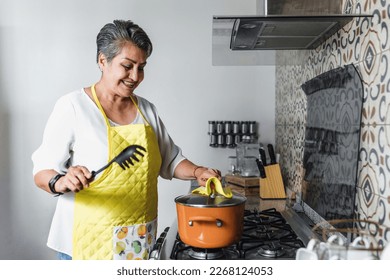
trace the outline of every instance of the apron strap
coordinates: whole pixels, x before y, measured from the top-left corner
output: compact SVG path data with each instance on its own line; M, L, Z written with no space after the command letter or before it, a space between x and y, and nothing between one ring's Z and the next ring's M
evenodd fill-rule
M93 84L91 88L92 93L94 100L102 114L105 119L107 126L109 127L111 126L102 106L97 96L95 89L95 84ZM137 110L143 119L146 125L150 125L146 118L143 114L142 112L139 108L137 104L132 96L130 96L130 98L135 106L136 106Z
M94 100L103 116L105 120L107 127L110 127L111 126L108 119L106 115L98 98L97 97L95 89L95 84L93 84L91 88L92 93Z
M143 114L141 110L139 108L133 97L130 95L130 99L131 99L133 103L136 107L139 113L142 117L145 123L145 124L150 125L146 118Z

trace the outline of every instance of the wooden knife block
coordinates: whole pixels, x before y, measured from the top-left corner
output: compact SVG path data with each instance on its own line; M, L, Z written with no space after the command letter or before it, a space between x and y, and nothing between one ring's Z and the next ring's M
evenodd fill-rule
M266 178L261 178L259 179L260 187L259 196L263 199L285 199L286 195L282 178L279 164L274 164L263 167L265 168Z

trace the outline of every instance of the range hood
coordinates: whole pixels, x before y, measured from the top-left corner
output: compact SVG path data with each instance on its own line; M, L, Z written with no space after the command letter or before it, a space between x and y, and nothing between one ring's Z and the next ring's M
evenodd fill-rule
M226 16L213 16L213 65L218 65L217 61L229 55L239 61L243 60L247 60L254 64L274 64L275 51L280 50L306 50L315 49L340 29L357 17L365 17L366 15L351 13L355 10L351 0L330 0L326 1L322 0L259 0L257 3L257 9L256 14L239 16L235 15ZM245 55L246 52L257 52L257 54L249 54ZM240 52L240 54L230 54L233 52Z

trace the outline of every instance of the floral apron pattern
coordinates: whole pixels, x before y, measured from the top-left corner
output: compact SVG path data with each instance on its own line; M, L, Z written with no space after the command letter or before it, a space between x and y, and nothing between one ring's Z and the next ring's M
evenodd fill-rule
M114 227L113 240L114 256L114 260L138 260L147 259L155 240L157 228L156 227L157 222L153 221L149 223L121 227L123 226Z

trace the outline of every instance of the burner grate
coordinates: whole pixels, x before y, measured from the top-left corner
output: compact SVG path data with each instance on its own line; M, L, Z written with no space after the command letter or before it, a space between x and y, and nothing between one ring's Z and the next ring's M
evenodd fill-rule
M259 249L257 253L262 256L270 258L277 258L283 256L286 252L283 248L278 246L279 247L275 247L265 248L263 247Z
M225 257L225 255L222 249L208 249L194 248L194 247L190 249L188 253L191 258L202 260L209 260L224 259Z

